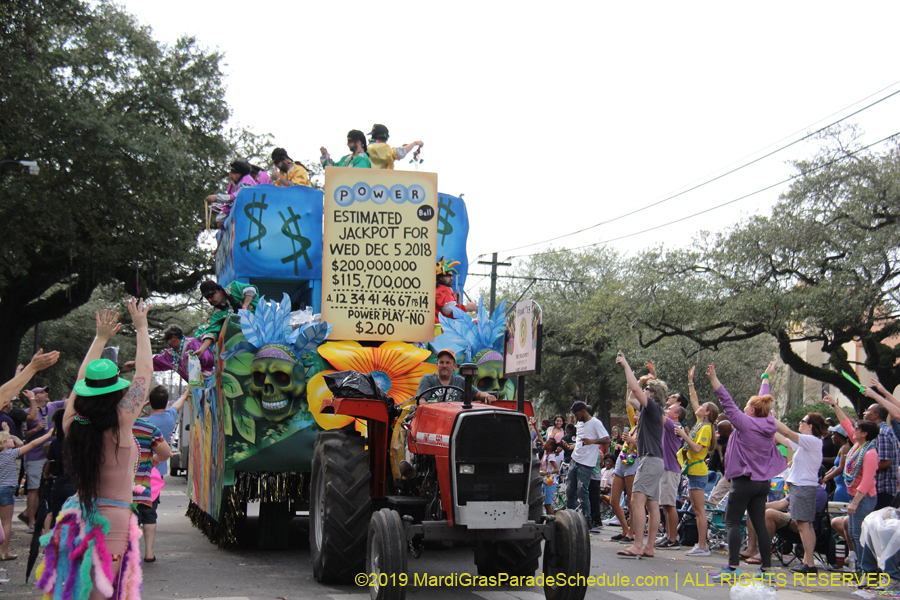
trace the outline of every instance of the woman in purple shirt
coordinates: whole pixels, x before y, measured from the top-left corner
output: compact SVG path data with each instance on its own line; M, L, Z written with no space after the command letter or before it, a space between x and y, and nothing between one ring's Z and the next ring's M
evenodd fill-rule
M774 438L777 428L771 409L773 399L769 392L769 381L775 364L771 362L763 375L759 395L751 397L743 411L739 409L730 395L717 378L714 365L710 365L706 373L734 430L730 437L725 458L725 477L733 482L726 511L726 522L728 529L729 557L728 565L712 578L716 581L731 577L732 583L739 574L740 553L742 538L741 527L745 511L757 534L757 541L762 561L761 572L771 570L771 539L765 524L765 506L769 490L770 479L785 470L787 465L785 459L776 448Z

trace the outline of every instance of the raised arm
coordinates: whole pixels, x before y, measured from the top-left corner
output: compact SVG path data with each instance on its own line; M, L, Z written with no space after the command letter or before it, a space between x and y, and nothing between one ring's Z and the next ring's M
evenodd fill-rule
M85 377L87 366L91 361L99 359L109 339L119 331L122 325L118 323L119 313L104 309L102 316L100 312L95 312L96 326L95 337L78 371L77 380L81 380ZM64 417L64 424L70 423L75 417L74 401L77 393L73 389L66 401Z
M619 351L615 362L622 365L624 369L629 388L635 398L642 407L646 407L648 401L622 351Z
M27 366L17 372L15 376L0 387L0 409L9 404L14 396L18 394L27 382L37 373L51 366L56 363L59 357L59 352L55 351L44 354L42 348L33 357Z
M900 408L900 401L892 395L890 391L885 388L876 377L872 377L870 381L870 385L878 391L887 400L892 403L897 407Z
M696 392L694 384L693 379L695 372L696 367L692 366L689 370L688 375L688 383L689 395L693 411L696 414L700 408L699 398Z
M51 430L46 432L45 434L38 438L34 439L20 447L19 455L21 456L50 439L53 435L53 430Z
M779 433L784 437L788 439L796 444L799 443L799 434L791 430L785 425L776 418L775 419L775 423L778 428Z
M761 378L761 383L759 391L759 396L770 394L770 386L771 378L774 373L775 365L774 361L769 363Z
M722 385L717 376L715 369L714 363L711 363L708 368L706 374L714 391L718 392Z
M192 388L189 386L186 392L183 393L171 406L176 409L177 413L181 411L185 402L191 391Z
M130 430L147 401L149 391L149 385L153 372L152 354L147 317L150 308L141 300L132 298L126 303L137 334L136 340L135 375L130 386L118 405L120 411L129 421L126 428ZM123 425L120 421L120 429Z
M848 435L850 440L853 440L855 429L853 426L853 421L837 403L835 399L833 398L826 392L823 396L823 402L833 407L840 423L844 426L845 430ZM845 422L849 423L850 429L843 425Z
M874 400L888 411L891 418L896 420L900 419L900 407L889 401L870 387L866 387L864 393L864 395L869 398Z

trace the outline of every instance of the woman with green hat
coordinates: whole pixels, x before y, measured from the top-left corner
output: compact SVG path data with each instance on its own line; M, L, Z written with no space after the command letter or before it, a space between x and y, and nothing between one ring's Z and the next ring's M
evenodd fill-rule
M76 573L75 589L84 593L74 595L80 599L91 588L90 598L139 597L141 562L138 540L140 533L131 509L136 464L139 458L139 449L131 430L147 400L153 369L147 319L148 307L133 297L127 304L137 336L134 379L130 382L121 378L116 363L99 357L110 338L119 331L118 314L107 310L96 314L96 336L80 368L74 390L67 400L63 423L69 470L75 481L77 494L66 502L49 538L44 567L37 585L52 597L61 592L55 584L58 574ZM87 551L68 555L72 539L81 540Z

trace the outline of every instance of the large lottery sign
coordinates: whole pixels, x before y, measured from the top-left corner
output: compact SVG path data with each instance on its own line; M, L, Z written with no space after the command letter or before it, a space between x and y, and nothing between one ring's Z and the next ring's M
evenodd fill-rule
M435 277L438 197L436 173L328 167L326 171L324 202L323 286L322 318L333 325L331 339L358 340L400 340L410 342L432 341L434 335Z

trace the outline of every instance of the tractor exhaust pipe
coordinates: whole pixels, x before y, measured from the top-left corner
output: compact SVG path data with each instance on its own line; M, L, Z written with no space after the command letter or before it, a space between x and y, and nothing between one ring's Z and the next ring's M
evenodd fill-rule
M459 366L459 372L465 379L464 390L463 409L472 409L471 394L473 379L477 374L477 365L473 363L465 363Z

